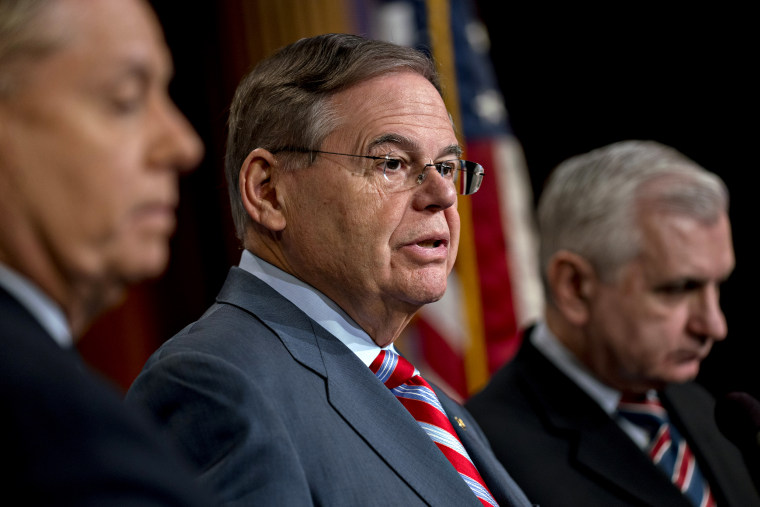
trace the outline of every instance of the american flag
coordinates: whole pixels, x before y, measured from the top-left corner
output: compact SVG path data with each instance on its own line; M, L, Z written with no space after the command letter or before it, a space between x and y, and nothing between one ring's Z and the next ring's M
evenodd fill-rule
M477 16L474 3L469 0L399 0L376 2L370 11L366 10L367 2L362 2L364 12L370 12L369 30L373 37L418 48L432 55L441 73L445 100L465 147L465 158L481 163L487 172L479 193L460 198L459 209L462 221L462 234L458 258L445 295L439 302L424 307L398 342L399 347L425 375L461 400L478 391L496 369L513 357L520 345L522 329L541 314L543 303L536 253L537 248L533 220L531 188L520 145L510 129L502 95L497 86L489 53L487 29Z

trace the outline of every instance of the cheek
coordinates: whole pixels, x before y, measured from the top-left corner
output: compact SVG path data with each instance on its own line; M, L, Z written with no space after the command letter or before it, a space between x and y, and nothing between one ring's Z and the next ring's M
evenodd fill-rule
M664 347L668 345L673 345L683 333L688 319L689 311L688 306L685 301L668 302L654 296L646 299L637 309L638 320L642 322L647 329L647 332L653 337L652 341L659 343Z
M118 229L124 227L132 206L139 203L140 199L153 193L164 194L158 190L167 187L163 182L154 180L145 181L139 178L137 171L123 158L117 161L122 165L114 165L114 160L103 160L91 159L84 162L77 174L78 186L72 177L69 193L84 213L83 224L87 224L92 228L92 232L104 235L116 234Z
M669 311L648 311L628 316L628 326L629 332L627 338L628 342L620 345L626 347L631 357L643 368L653 370L658 369L667 364L671 355L683 345L684 328L685 322L683 313L679 308L674 308Z
M311 223L317 216L323 230L335 243L336 248L338 244L351 245L353 251L352 255L360 255L365 251L370 250L374 251L377 244L384 235L384 230L387 224L386 220L392 220L386 210L380 207L371 199L348 199L344 196L335 196L327 201L312 215L301 218L306 218L305 223Z
M132 133L112 126L101 121L96 124L93 119L93 124L86 127L75 123L68 126L68 133L62 135L61 131L66 130L66 125L61 126L50 135L59 139L48 144L50 151L46 156L58 161L49 163L50 169L56 172L48 176L54 180L62 199L78 201L80 207L84 208L89 204L91 214L106 214L109 210L118 209L131 199L142 193L149 194L151 189L147 187L161 182L144 181L138 176L143 163L144 148L138 138ZM94 221L105 217L88 217Z
M367 195L366 199L362 201L362 214L363 228L367 236L371 238L374 244L384 247L408 239L409 229L414 226L408 196L402 195L388 195L377 192L374 196Z
M662 314L657 322L661 346L663 353L672 352L684 347L689 347L692 341L688 329L690 314L686 305L679 305L678 307L672 308Z
M288 250L298 264L310 269L333 272L342 272L347 276L362 269L374 269L370 264L376 261L381 254L378 247L385 232L381 228L387 217L386 210L379 208L371 195L356 195L356 191L343 186L336 192L336 187L315 186L321 183L312 181L308 184L298 183L299 191L289 196L286 214L286 225L283 238L290 246ZM321 185L330 184L324 180Z
M601 296L593 307L589 327L596 343L595 348L602 349L606 348L621 362L629 361L647 353L649 338L645 323L637 308L625 298L619 297L615 292Z
M460 229L461 225L460 221L460 217L456 208L453 207L448 209L444 212L450 233L449 255L448 266L449 272L452 269L456 260L458 252L460 237Z

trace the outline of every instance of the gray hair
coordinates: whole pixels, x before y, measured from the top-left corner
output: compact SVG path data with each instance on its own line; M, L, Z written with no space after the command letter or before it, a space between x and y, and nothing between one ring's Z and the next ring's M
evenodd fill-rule
M551 257L559 250L569 250L587 259L601 278L611 282L618 273L619 269L639 254L641 236L637 220L640 212L647 210L688 216L705 223L714 223L728 208L728 190L722 180L673 148L651 141L622 141L567 159L554 170L539 201L538 216L540 235L540 261L544 275Z
M21 63L41 58L57 47L60 41L51 36L49 30L44 30L35 26L44 11L54 3L49 0L0 0L0 97L9 94L17 84L18 74L18 67L13 64Z
M420 74L431 82L440 93L439 77L430 58L414 49L346 34L326 34L300 40L283 48L254 67L238 86L231 105L225 167L233 218L238 236L242 240L250 219L243 207L238 182L241 166L250 152L257 148L263 148L273 152L286 148L318 149L326 137L337 127L340 120L333 112L329 99L337 93L372 78L392 72L411 71ZM284 170L306 160L303 154L285 154L281 158Z

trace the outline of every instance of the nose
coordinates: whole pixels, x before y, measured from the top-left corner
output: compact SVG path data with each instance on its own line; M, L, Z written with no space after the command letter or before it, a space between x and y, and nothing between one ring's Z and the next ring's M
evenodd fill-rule
M201 160L204 150L202 142L189 122L170 99L166 96L155 108L152 125L154 129L153 161L158 165L182 172L193 170Z
M423 166L421 171L416 179L416 184L422 184L427 176L427 171L429 167L436 171L439 175L443 176L442 172L444 168L433 163L428 163Z
M725 339L727 335L727 323L719 302L719 290L716 284L709 284L695 296L695 300L690 311L690 327L692 332L698 335L718 341Z
M415 206L421 209L434 209L443 210L455 205L457 201L457 195L456 190L450 178L444 178L433 164L426 164L417 178L418 187L415 190Z

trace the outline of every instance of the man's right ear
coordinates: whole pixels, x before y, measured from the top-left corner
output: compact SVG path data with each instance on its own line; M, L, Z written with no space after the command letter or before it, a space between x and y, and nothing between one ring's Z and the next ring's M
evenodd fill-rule
M567 321L577 326L582 326L588 321L590 313L590 303L598 284L598 279L592 265L583 257L575 253L565 250L560 250L553 255L547 268L547 280L554 305Z
M276 161L273 153L261 148L255 148L246 158L242 165L239 175L239 187L243 206L253 221L272 231L280 231L284 229L286 222L278 198L276 182L276 177L273 177L276 166Z

